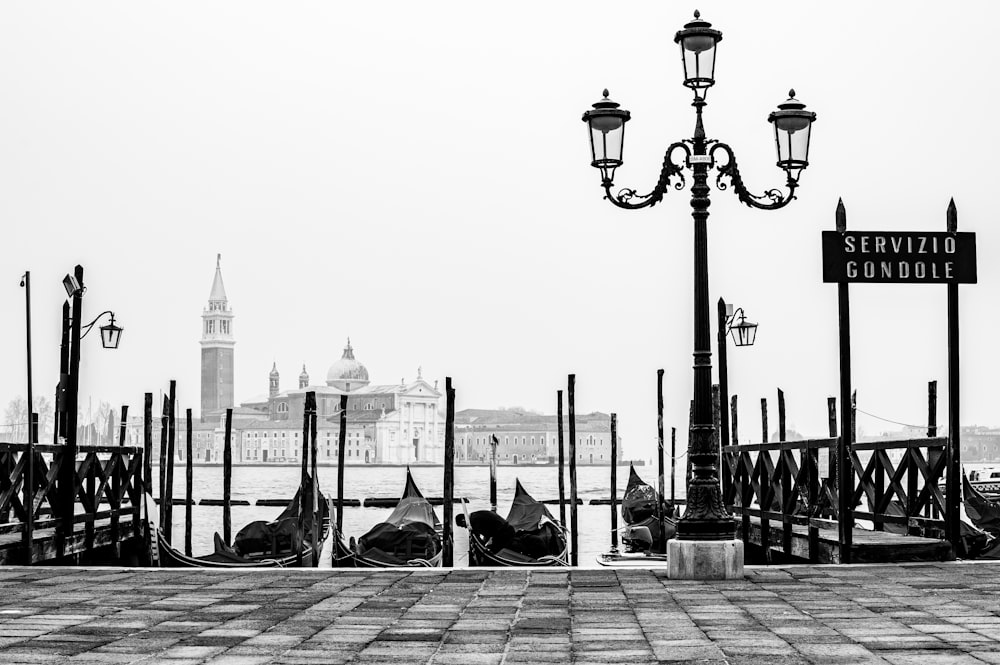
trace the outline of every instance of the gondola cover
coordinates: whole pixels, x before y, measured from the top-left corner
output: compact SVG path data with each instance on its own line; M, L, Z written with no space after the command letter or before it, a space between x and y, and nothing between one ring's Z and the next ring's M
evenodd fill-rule
M408 468L404 492L397 505L386 521L376 525L358 540L359 555L389 562L399 559L404 561L413 558L428 559L434 556L440 548L440 539L438 535L441 524L431 505L423 496L415 484Z

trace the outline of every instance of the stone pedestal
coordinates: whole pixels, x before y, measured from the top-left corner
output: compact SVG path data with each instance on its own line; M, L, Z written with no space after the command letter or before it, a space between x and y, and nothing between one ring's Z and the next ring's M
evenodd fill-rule
M691 540L679 540L675 538L667 541L668 575L669 579L702 580L743 579L744 574L744 545L742 540L709 541Z

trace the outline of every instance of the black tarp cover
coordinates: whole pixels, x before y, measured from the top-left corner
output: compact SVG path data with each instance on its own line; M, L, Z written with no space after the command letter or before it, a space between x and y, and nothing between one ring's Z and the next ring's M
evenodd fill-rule
M233 549L242 556L263 553L272 555L289 554L294 552L300 538L298 524L298 512L302 488L301 486L278 517L272 521L254 521L244 526L235 536L233 542ZM312 513L307 513L303 518L302 533L306 534L307 541L312 529ZM320 493L319 506L321 517L327 514L327 506L325 498ZM312 492L311 480L306 486L306 492Z
M624 521L628 524L636 524L656 515L657 494L653 487L644 482L635 471L634 466L630 464L630 473L621 504L621 514Z
M550 521L555 522L555 520L544 505L531 497L523 487L517 478L515 492L511 507L507 517L507 522L517 531L534 531L540 527L542 521L545 517Z
M394 510L386 520L376 525L359 539L359 547L362 553L368 550L379 550L386 553L417 549L422 552L418 555L423 559L425 550L423 543L429 538L437 542L437 534L441 524L431 505L423 496L415 484L408 467L407 478L403 494ZM407 546L409 540L420 541L418 547Z

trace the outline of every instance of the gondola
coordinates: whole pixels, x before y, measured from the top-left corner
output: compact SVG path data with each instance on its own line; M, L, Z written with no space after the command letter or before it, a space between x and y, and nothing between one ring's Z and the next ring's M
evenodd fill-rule
M520 567L525 566L568 566L568 547L564 529L551 515L545 505L531 497L516 479L515 494L506 521L514 531L514 539L509 546L492 551L484 537L469 528L469 565L474 566ZM539 550L547 551L546 555L534 556L525 552L523 546L517 547L525 535L530 535ZM462 502L466 525L472 524L464 502Z
M164 567L219 568L289 567L313 567L314 548L308 537L312 530L312 515L307 513L300 530L298 517L301 487L280 515L272 522L253 522L247 525L236 534L233 547L226 544L217 532L214 536L214 553L197 557L189 556L172 546L157 523L155 503L150 494L146 495L147 520L149 527L151 554L155 554L154 565ZM320 514L322 522L320 541L327 537L328 516L327 503L323 495L319 493ZM307 485L307 491L311 491L311 486Z
M657 516L657 502L661 499L654 488L641 479L635 470L634 465L630 465L629 477L621 503L621 514L625 524L620 530L624 551L613 551L597 555L597 564L608 566L663 564L666 558L665 551L660 545L660 526ZM664 504L663 528L665 533L664 542L675 535L675 521L671 515L672 507Z
M394 510L386 520L376 525L357 540L353 538L346 542L342 533L337 530L335 523L331 528L331 563L333 567L377 568L392 567L436 567L441 565L442 553L442 525L431 505L417 487L407 466L406 482L403 493Z

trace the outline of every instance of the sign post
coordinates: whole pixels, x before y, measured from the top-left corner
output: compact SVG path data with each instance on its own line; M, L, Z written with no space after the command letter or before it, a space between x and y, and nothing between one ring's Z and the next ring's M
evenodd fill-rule
M850 283L890 283L945 284L948 290L948 325L949 442L947 451L946 506L946 537L956 549L959 543L960 457L960 422L958 284L977 282L975 233L957 233L957 212L953 198L947 209L947 230L942 232L846 231L846 211L840 199L836 212L836 231L822 232L823 264L823 282L838 283L840 350L841 437L837 447L841 563L850 563L853 521L854 470L851 461L852 434L850 404L851 386L850 321L848 287Z

